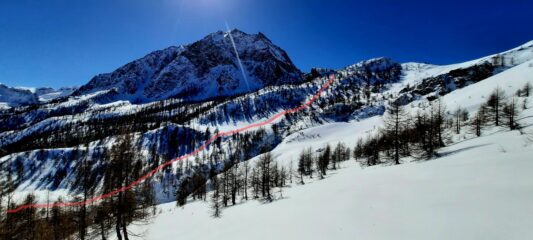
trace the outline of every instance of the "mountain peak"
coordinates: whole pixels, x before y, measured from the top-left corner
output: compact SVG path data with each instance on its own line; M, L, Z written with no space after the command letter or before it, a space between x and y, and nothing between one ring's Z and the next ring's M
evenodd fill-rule
M260 41L264 42L268 44L272 44L271 40L266 37L263 33L259 32L256 34L250 34L235 28L228 31L224 31L220 30L215 32L208 35L198 42L208 42L222 44L226 44L230 43L229 37L231 36L235 42L255 42Z
M87 84L81 87L74 95L81 95L114 88L119 92L115 100L126 100L136 103L141 103L160 100L168 98L177 98L196 101L225 96L242 94L257 90L267 86L298 82L302 80L302 74L292 62L284 50L273 44L263 33L249 34L237 29L233 29L228 32L218 31L210 34L197 42L179 47L172 47L153 52L142 58L127 64L111 73L97 75ZM235 50L241 60L243 69L241 70ZM233 44L230 39L228 33L233 39Z
M393 65L397 65L399 64L390 58L386 57L377 57L379 58L374 58L358 62L358 63L346 67L347 70L352 70L364 68L369 70L374 71L382 69L387 68Z

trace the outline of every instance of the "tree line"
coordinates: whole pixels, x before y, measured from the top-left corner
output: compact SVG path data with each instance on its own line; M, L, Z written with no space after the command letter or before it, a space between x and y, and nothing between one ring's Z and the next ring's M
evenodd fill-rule
M252 199L271 201L283 197L283 189L292 183L305 184L306 179L316 178L322 179L331 171L339 168L339 163L350 159L352 154L357 161L369 166L385 163L400 164L402 157L432 158L438 155L438 149L444 147L449 141L449 132L461 133L466 132L481 136L485 128L492 126L506 127L511 130L521 129L517 119L520 109L527 108L531 87L529 83L513 95L507 96L501 88L496 88L472 117L466 109L458 108L450 112L438 98L412 114L401 104L391 101L384 116L384 127L376 134L358 140L353 150L340 142L333 147L329 145L319 149L306 148L298 156L296 170L292 163L287 166L276 163L269 151L273 148L265 145L259 150L253 143L266 142L269 137L264 128L252 133L233 135L227 150L221 147L221 138L211 145L212 151L196 158L194 164L189 165L189 161L181 162L175 170L175 176L168 177L170 185L176 185L174 194L178 206L184 206L190 198L210 202L213 217L220 217L224 208ZM156 202L153 182L149 181L94 204L68 207L55 207L48 209L29 208L15 214L5 214L5 209L17 208L12 195L16 185L10 174L0 190L0 239L68 239L74 236L79 239L106 238L113 233L119 240L128 239L136 234L128 231L128 225L135 221L141 223L154 215ZM80 159L76 182L79 192L76 201L84 201L93 197L97 191L107 192L125 187L146 172L146 167L142 160L133 140L133 135L126 130L118 138L105 159L102 189L95 189L93 176L94 168L88 156ZM37 203L36 196L29 194L20 205ZM207 129L202 137L205 141L219 131ZM246 160L262 152L254 165ZM275 125L272 132L278 132L280 126ZM156 167L161 161L157 161L152 164ZM521 96L523 101L517 102Z
M305 178L314 178L323 179L329 171L339 169L339 163L350 159L351 150L343 143L339 142L333 149L330 145L316 150L308 148L301 152L298 158L297 168L294 170L292 161L288 164L279 164L273 158L270 152L270 148L261 150L262 154L256 159L255 163L240 158L238 154L233 153L228 156L228 161L224 161L221 171L206 177L198 174L194 174L181 183L175 194L177 206L184 206L188 200L198 200L209 201L213 217L220 217L224 208L250 200L256 200L269 202L283 197L283 189L294 183L305 184Z
M353 152L355 159L368 166L384 163L400 164L400 158L409 156L426 159L438 156L437 150L445 146L449 139L449 131L458 134L466 131L480 137L484 129L491 126L503 127L513 130L520 129L520 124L516 121L520 110L527 108L527 99L530 95L531 85L527 83L513 95L507 96L500 86L493 90L487 98L486 102L482 104L474 115L470 116L468 110L459 107L450 113L440 99L433 100L415 113L408 113L405 107L397 102L390 102L384 116L384 127L375 134L358 140ZM518 103L518 97L523 97L523 103Z
M37 197L33 194L28 194L20 204L16 204L13 200L13 192L15 188L10 176L4 184L5 190L0 192L0 211L0 239L10 240L21 239L40 239L44 240L73 239L107 239L110 233L114 232L119 240L128 240L132 234L127 227L132 222L143 222L155 214L156 199L152 181L146 181L139 185L89 205L67 206L59 206L58 204L66 203L60 197L52 208L27 208L15 213L6 214L6 209L15 209L21 205L37 204ZM138 179L143 171L140 156L134 147L132 134L122 134L112 148L108 159L107 157L102 191L107 193L115 189L123 188L129 185L133 180ZM79 193L72 201L77 202L85 201L94 197L97 190L89 179L93 169L87 156L80 159L81 165L77 170L77 178Z

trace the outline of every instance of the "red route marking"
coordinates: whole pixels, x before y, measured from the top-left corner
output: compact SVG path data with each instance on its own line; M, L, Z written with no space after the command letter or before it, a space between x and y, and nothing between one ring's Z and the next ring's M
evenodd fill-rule
M54 207L77 206L86 205L128 190L139 184L167 166L171 165L175 162L188 158L195 155L206 148L217 139L220 137L229 136L245 131L249 129L267 125L279 118L289 113L293 113L298 112L308 107L319 98L322 92L330 86L336 77L332 74L329 81L308 101L300 106L292 109L285 110L262 122L251 124L247 126L230 131L224 132L220 132L212 137L202 145L193 151L189 153L168 161L160 165L127 186L117 189L107 193L84 201L74 202L39 204L30 204L17 207L19 208L7 210L7 213L16 213L22 210L30 208L50 208Z

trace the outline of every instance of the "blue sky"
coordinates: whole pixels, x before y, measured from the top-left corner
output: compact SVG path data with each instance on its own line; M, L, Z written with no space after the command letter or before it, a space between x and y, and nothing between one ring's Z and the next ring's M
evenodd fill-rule
M496 1L403 1L381 0L367 1L313 0L47 0L19 0L15 1L0 1L0 82L13 86L50 86L54 87L80 85L85 83L96 74L111 71L152 51L170 46L190 43L212 32L225 29L225 20L233 28L237 28L250 33L263 32L275 43L285 49L299 68L306 72L314 66L338 68L372 57L387 56L401 62L416 61L443 64L463 61L509 49L533 39L533 28L531 24L533 1L518 0Z

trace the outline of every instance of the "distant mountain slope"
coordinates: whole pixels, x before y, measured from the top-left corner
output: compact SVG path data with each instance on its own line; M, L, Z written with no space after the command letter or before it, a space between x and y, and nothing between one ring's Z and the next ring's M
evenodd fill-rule
M58 89L54 89L49 87L32 88L24 87L11 87L1 84L0 85L0 108L6 108L23 106L28 105L48 102L58 98L68 96L74 92L76 88L72 87L63 87Z
M15 88L6 86L7 85L0 84L0 109L2 106L7 107L15 107L23 105L39 103L38 98L34 93L29 90Z
M65 97L66 97L73 93L77 88L73 87L62 87L58 89L55 89L47 87L42 87L44 88L36 88L34 92L38 97L41 102L47 102L58 98Z
M229 33L220 31L209 35L203 39L192 44L178 47L172 47L151 53L142 58L127 64L111 73L97 75L87 84L81 87L73 94L81 95L114 88L117 92L114 100L128 100L134 103L144 103L173 97L197 101L222 96L229 96L254 91L267 86L301 82L301 73L292 62L284 50L275 45L261 33L255 34L248 34L238 30L233 30ZM243 65L245 77L242 73L229 34L234 38L235 46Z

